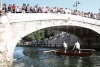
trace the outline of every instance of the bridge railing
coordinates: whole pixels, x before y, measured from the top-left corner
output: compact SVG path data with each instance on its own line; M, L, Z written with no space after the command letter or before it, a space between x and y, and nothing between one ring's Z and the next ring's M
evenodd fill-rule
M26 13L22 14L22 13L17 14L13 13L9 13L8 12L7 17L10 23L19 22L31 22L29 21L33 22L31 21L44 20L68 20L80 22L91 24L96 25L100 25L100 20L93 19L80 16L67 14L60 14L46 13L48 14L44 13L33 13L35 14L31 13Z

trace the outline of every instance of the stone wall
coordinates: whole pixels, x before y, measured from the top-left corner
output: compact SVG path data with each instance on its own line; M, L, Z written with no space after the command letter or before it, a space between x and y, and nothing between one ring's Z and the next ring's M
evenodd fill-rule
M68 45L70 49L71 48L74 46L74 45L77 39L81 45L81 48L99 48L100 44L100 36L99 36L92 38L81 38L81 39L72 34L64 32L62 35L62 31L57 32L59 31L55 31L55 36L52 36L54 37L50 39L49 37L48 42L49 43L47 43L49 47L51 44L51 47L55 47L56 44L56 47L61 47L61 46L64 40ZM59 34L58 35L58 33L59 33Z

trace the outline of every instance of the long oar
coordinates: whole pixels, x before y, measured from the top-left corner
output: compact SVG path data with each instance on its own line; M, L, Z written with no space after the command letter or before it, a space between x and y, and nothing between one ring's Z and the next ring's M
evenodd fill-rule
M48 50L44 51L44 53L49 52L55 52L57 50Z
M79 49L81 50L85 50L92 51L97 51L94 49Z

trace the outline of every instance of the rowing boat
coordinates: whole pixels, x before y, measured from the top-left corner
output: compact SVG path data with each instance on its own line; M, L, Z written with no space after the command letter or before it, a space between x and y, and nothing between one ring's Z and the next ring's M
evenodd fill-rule
M55 53L58 55L63 55L72 56L76 56L87 57L92 55L93 53L94 52L89 50L83 51L79 52L81 53L73 51L67 51L65 54L65 52L61 50L57 50L53 51L55 50L51 51Z

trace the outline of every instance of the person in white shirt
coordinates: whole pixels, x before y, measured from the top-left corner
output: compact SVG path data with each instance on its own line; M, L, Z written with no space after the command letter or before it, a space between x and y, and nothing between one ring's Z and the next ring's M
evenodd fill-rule
M64 40L63 45L65 54L66 53L66 49L68 49L68 46Z
M75 53L76 51L77 50L78 50L80 54L80 45L78 41L77 40L72 50L75 49Z
M66 7L65 12L65 14L68 14L68 9Z

